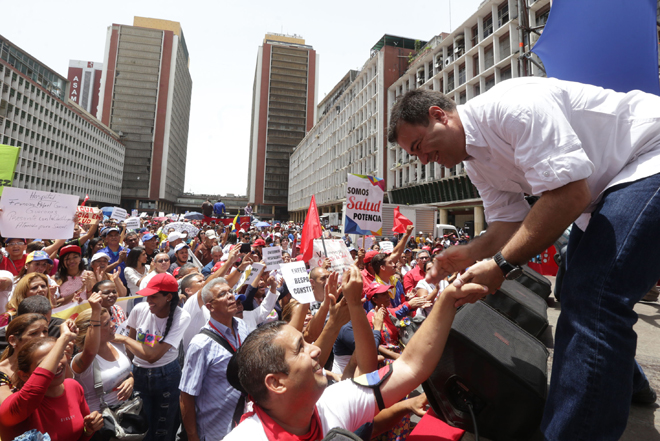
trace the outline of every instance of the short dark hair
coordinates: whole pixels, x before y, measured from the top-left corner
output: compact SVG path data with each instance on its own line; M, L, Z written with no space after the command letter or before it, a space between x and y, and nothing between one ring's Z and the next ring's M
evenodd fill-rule
M379 253L374 256L370 262L373 270L378 275L380 271L380 267L385 264L386 261L388 257L388 254L383 253Z
M408 92L398 101L394 105L391 110L388 134L388 141L391 143L397 143L398 135L398 124L402 121L412 124L419 124L427 127L429 121L428 112L430 107L436 106L447 112L453 112L456 108L455 102L439 91L435 91L426 89L416 89Z
M45 296L36 295L24 299L19 305L17 311L18 316L29 313L34 313L44 315L46 315L53 310L50 302Z
M203 275L199 273L190 273L185 276L181 281L180 286L180 292L185 295L187 296L187 294L185 290L191 286L193 282L193 280L195 276L199 276L203 277ZM182 273L180 269L179 274Z
M179 273L178 273L180 277L184 277L191 274L192 271L197 269L197 268L194 264L190 263L185 263L187 264L182 265L179 270Z
M268 390L265 384L266 375L279 372L289 375L289 367L285 359L286 352L284 347L273 342L281 330L287 323L283 321L275 321L264 325L251 332L236 353L239 379L241 385L248 394L252 396L255 403L261 404L268 398Z

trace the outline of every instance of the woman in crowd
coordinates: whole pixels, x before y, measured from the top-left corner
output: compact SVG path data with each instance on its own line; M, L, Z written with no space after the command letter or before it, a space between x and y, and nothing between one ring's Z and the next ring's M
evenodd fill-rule
M142 279L139 285L139 289L143 289L146 288L150 280L157 275L166 273L170 266L170 259L167 253L158 253L154 258L151 265L149 273Z
M94 255L99 252L104 248L104 243L102 237L95 237L89 241L89 242L85 256L85 263L87 268L91 264L91 260Z
M53 267L53 261L45 251L41 250L29 252L26 258L26 264L15 279L14 282L16 283L22 279L26 274L39 273L46 275L48 278L48 285L50 288L50 296L52 300L59 295L58 284L48 275Z
M104 280L94 285L92 292L99 292L102 297L102 301L101 306L108 311L112 322L115 327L126 321L127 316L122 308L115 305L118 295L115 283L110 280Z
M93 286L97 283L103 280L110 280L114 282L119 296L124 298L127 294L127 290L120 278L120 271L117 269L110 274L106 271L109 265L109 261L110 259L108 255L104 253L98 252L92 258L90 264L91 272L91 276L85 279L86 290L89 292L93 292Z
M100 372L103 385L103 400L109 406L114 406L128 399L132 395L134 380L131 372L132 366L130 359L126 355L122 344L113 343L115 327L107 309L102 307L103 295L95 290L88 300L91 308L81 313L77 318L75 322L78 329L78 335L75 342L78 353L73 359L71 364L74 374L74 378L82 385L87 403L91 411L102 411L99 395L94 387L94 363L96 363ZM108 288L114 289L113 285L104 280L98 284L106 284Z
M144 247L140 246L135 246L128 254L126 261L126 266L124 272L125 278L126 278L130 295L135 295L139 289L140 283L149 272L149 265L146 264L148 257Z
M433 304L436 298L438 293L445 289L448 285L447 278L440 281L437 285L427 282L425 278L423 278L416 284L416 289L415 296L425 298L428 303ZM426 306L417 310L417 314L419 314L423 317L427 317L431 310L432 306ZM430 259L426 264L425 272L430 271L433 266L433 259Z
M6 398L0 407L0 438L10 440L30 430L35 429L42 433L48 433L52 441L88 440L103 425L103 419L97 411L90 414L81 385L73 379L64 379L68 360L65 353L66 346L76 338L77 329L71 320L62 324L60 328L60 336L56 341L53 337L35 338L26 343L18 352L17 361L17 369L13 381L17 391Z
M190 322L190 315L178 306L178 283L172 275L163 273L152 278L145 289L139 291L138 294L146 297L146 301L135 305L126 323L129 328L129 337L115 334L115 342L122 343L134 356L133 360L135 381L134 389L141 394L150 428L144 441L159 439L174 440L179 423L179 384L181 376L181 370L178 360L179 349L184 333Z
M60 264L55 279L59 286L59 297L56 302L58 306L66 305L74 299L78 301L87 299L87 292L84 282L86 278L94 276L89 271L85 271L85 268L80 247L76 245L69 245L62 248L59 253L60 259Z
M17 313L18 306L25 298L37 295L41 295L47 298L52 303L51 292L48 285L49 281L48 276L39 272L26 274L16 285L11 298L7 304L7 310L4 314L0 315L0 327L8 324Z
M21 348L33 338L44 337L48 336L48 323L46 317L40 314L33 314L29 313L17 317L7 326L6 333L6 338L8 345L0 359L0 405L6 397L10 395L13 388L12 378L17 370L17 355Z

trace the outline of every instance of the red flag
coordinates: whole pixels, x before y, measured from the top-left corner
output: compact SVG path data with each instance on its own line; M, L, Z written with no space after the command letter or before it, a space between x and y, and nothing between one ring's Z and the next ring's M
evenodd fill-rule
M83 202L82 202L81 206L85 206L85 203L88 201L89 197L87 193L86 196L87 197L85 197Z
M303 261L307 262L313 258L313 240L320 237L322 233L319 217L314 195L312 195L307 215L303 227L300 246L300 253L303 257Z
M394 210L394 226L392 229L393 232L402 234L406 233L406 227L409 225L413 225L413 222L408 219L400 213L398 205Z

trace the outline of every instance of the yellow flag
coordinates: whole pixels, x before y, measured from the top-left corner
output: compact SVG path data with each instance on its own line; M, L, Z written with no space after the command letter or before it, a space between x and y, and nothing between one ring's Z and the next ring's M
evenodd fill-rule
M3 189L5 187L11 187L12 185L14 173L18 160L20 148L6 145L0 144L0 195L2 195Z

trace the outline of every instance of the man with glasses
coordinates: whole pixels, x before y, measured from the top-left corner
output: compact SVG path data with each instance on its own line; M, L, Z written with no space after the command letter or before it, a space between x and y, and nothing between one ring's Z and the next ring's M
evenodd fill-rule
M13 276L17 276L21 269L25 266L26 260L25 249L26 251L26 241L22 238L8 238L5 243L5 248L10 256L5 257L3 253L0 253L0 270L9 271Z
M417 286L417 283L425 278L426 274L425 268L427 263L430 261L430 254L427 250L423 250L418 252L417 251L416 260L417 263L415 268L405 274L403 281L404 288L406 293L410 291Z

